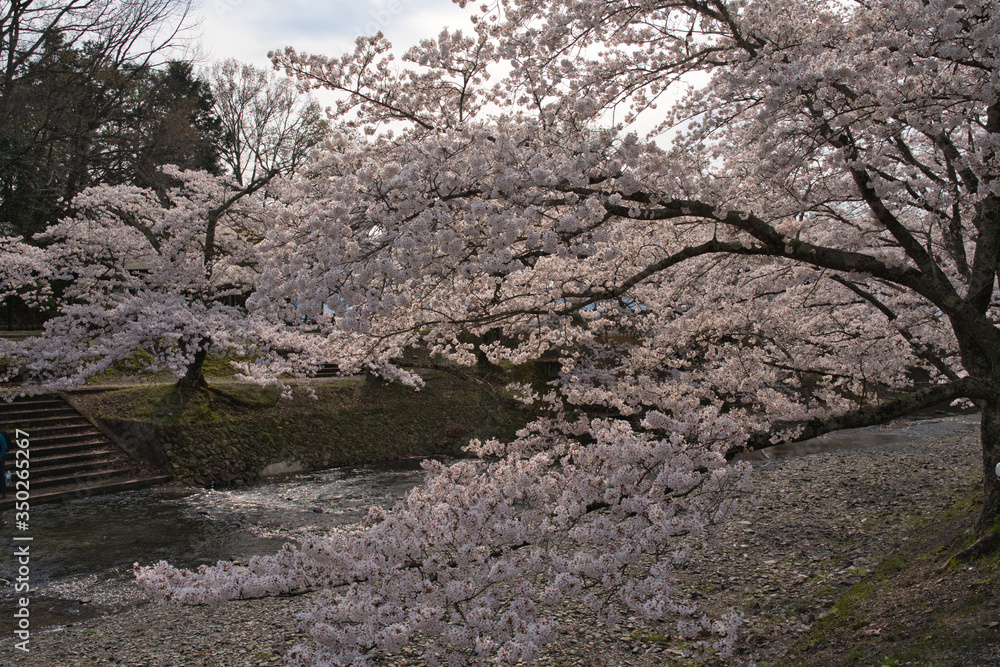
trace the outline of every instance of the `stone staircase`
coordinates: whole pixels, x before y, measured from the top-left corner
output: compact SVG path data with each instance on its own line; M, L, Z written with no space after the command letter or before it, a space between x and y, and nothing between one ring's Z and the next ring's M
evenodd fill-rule
M133 460L90 420L74 408L64 396L54 394L20 398L10 403L0 402L0 430L14 435L19 428L22 438L29 441L29 494L31 505L61 499L140 488L169 481L169 476L164 475L147 464ZM18 446L11 441L5 467L13 476L6 498L0 500L0 510L14 505L17 488L16 466Z
M338 367L336 364L328 363L320 367L313 377L316 378L333 378L342 377Z

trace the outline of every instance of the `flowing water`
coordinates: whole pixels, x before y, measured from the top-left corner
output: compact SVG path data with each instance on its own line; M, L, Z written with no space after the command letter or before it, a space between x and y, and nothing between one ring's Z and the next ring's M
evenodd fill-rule
M251 555L275 553L282 544L360 521L372 504L392 505L423 478L419 461L411 460L379 465L358 466L270 479L253 485L217 490L165 487L75 499L31 508L29 529L18 536L30 536L30 571L32 626L58 625L119 610L144 599L134 583L133 563L149 564L164 560L184 568L226 560L246 561ZM11 555L26 542L14 542L13 509L0 514L0 554L0 578L14 583L18 565ZM13 586L0 582L0 628L9 624L15 606Z
M938 409L931 409L917 412L886 425L836 431L813 439L770 447L738 455L741 460L766 460L836 450L887 448L921 438L950 436L955 434L977 431L979 427L979 413L972 411L961 411Z
M133 563L148 564L163 560L185 568L227 560L246 561L251 555L274 553L284 543L360 521L372 504L391 505L422 479L422 472L416 460L354 467L274 478L252 485L220 490L166 487L84 498L31 508L29 530L18 535L30 535L32 628L58 625L120 610L143 600L132 575ZM931 411L886 428L874 427L837 432L816 440L776 447L752 453L750 458L774 458L834 449L888 447L914 438L951 435L976 429L979 417ZM13 509L0 514L0 576L7 582L15 581L17 564L12 554L23 542L14 542ZM0 629L11 623L14 606L13 586L0 582Z

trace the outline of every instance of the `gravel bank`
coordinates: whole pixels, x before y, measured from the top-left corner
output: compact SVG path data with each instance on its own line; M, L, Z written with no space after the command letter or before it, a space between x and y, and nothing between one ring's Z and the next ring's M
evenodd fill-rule
M901 529L920 517L938 515L967 490L978 469L977 427L971 418L949 417L905 430L867 431L864 440L876 448L838 450L755 462L756 502L745 505L714 548L696 550L680 574L700 602L709 610L742 609L746 618L739 650L744 657L774 665L793 642L830 611L835 600L886 555L899 548L907 532ZM240 667L281 664L280 656L292 645L309 639L295 629L288 612L307 607L308 597L240 602L217 608L172 609L141 603L120 613L67 626L33 631L30 654L15 651L8 632L0 642L0 664L45 666L116 665ZM541 665L646 666L669 664L681 655L666 639L674 628L633 619L612 628L597 627L584 616L568 608L565 629L537 663ZM974 647L957 665L1000 665L1000 636L997 643ZM828 444L850 448L858 438L838 433Z

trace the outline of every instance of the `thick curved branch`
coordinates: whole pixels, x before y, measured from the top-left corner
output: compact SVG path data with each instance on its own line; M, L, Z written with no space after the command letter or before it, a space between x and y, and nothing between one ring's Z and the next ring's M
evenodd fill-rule
M119 207L113 207L108 209L117 216L125 225L138 231L144 236L151 246L157 253L161 253L161 245L159 240L149 227L139 222L135 214Z
M774 432L786 429L801 428L801 432L790 442L798 442L839 430L864 427L877 425L938 404L961 398L977 400L987 399L996 395L996 389L972 378L964 378L957 381L925 388L903 397L877 405L865 407L843 415L803 423L779 422L772 424ZM747 449L760 449L784 443L771 441L772 432L755 434L747 441ZM727 458L733 458L738 452L733 450L727 454Z
M271 169L262 176L255 179L232 195L218 206L209 211L205 236L204 253L204 261L205 271L211 272L210 266L215 254L215 239L218 222L222 215L238 201L256 192L267 185L280 171L276 169Z
M928 266L930 273L917 268L891 266L870 255L838 248L820 246L782 235L770 224L753 213L732 210L721 216L715 206L695 200L671 200L657 201L648 194L633 194L629 199L652 206L642 208L606 203L605 208L611 213L627 219L654 220L668 220L682 218L702 218L748 233L763 245L745 248L740 244L714 241L695 247L685 248L652 264L624 282L620 287L599 294L577 295L592 297L587 304L619 296L626 290L652 275L692 257L714 253L722 253L765 256L784 258L815 267L848 273L859 272L912 290L936 306L959 327L977 337L985 348L1000 351L1000 331L984 317L981 310L961 297L932 260ZM1000 222L995 227L996 239L1000 244ZM1000 206L993 214L1000 215Z
M981 201L976 204L975 211L974 224L979 233L976 243L976 247L969 284L968 300L977 311L985 314L989 308L1000 263L1000 197L991 192ZM992 103L987 111L986 131L994 135L1000 134L1000 101ZM984 186L992 185L990 178Z
M920 269L923 273L941 283L941 286L954 291L953 287L930 254L886 205L878 194L875 183L867 167L861 160L861 153L849 129L835 129L827 119L823 112L812 104L812 91L802 90L807 99L806 107L818 125L818 131L832 147L842 151L857 191L876 219L895 239L906 254Z

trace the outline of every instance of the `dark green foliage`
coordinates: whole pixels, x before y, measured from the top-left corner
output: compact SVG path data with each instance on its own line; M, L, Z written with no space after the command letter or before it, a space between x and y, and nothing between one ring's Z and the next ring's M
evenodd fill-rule
M72 198L88 186L130 184L162 190L169 183L158 167L166 164L218 173L219 120L214 115L212 98L207 85L194 76L191 64L172 60L164 67L109 61L107 52L93 44L68 44L54 31L15 79L2 83L0 102L0 234L30 237L67 213Z

